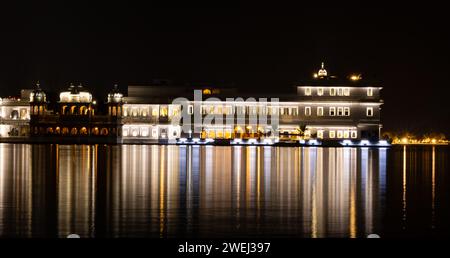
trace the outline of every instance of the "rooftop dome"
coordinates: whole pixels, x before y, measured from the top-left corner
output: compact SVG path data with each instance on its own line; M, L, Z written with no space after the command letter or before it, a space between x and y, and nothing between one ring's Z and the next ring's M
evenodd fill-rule
M92 94L86 89L81 85L75 86L72 83L67 90L60 93L60 102L79 103L88 103L92 102Z
M327 72L325 68L324 67L324 62L322 62L321 65L321 69L319 70L317 75L319 76L317 77L325 77L327 76Z
M108 97L108 103L118 103L122 102L123 98L123 94L119 91L118 86L119 85L115 84L113 89L109 92Z
M40 83L38 82L37 81L35 89L30 93L30 102L46 102L46 95L44 91L40 88Z

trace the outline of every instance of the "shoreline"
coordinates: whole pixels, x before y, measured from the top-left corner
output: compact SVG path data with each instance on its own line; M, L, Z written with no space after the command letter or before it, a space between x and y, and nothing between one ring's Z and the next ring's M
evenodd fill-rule
M192 139L181 138L168 140L129 139L117 138L112 139L110 138L93 137L85 138L64 138L66 137L50 138L43 137L41 138L29 138L23 137L13 138L7 137L9 138L0 138L0 143L34 144L50 144L73 145L94 145L99 144L122 145L167 145L190 146L251 146L296 147L370 147L383 148L395 146L384 141L371 142L367 140L355 141L346 140L342 141L334 140L336 141L321 141L314 139L309 140L285 141L280 141L268 139L261 140L251 139L247 140L241 139L226 140L220 139L215 140L211 139L200 139L196 138Z

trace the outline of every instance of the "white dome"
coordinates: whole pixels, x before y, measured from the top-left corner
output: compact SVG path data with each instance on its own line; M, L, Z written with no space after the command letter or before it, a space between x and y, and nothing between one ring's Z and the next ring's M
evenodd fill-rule
M60 93L60 102L77 103L88 103L92 102L92 94L81 86L82 85L78 86L71 85L67 91L64 91Z

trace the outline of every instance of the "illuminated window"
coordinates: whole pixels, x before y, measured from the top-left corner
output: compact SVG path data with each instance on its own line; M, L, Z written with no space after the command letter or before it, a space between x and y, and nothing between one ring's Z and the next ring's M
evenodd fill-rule
M190 105L188 107L188 112L186 112L190 115L194 114L193 113L193 107L194 106Z
M141 127L141 136L146 137L149 135L149 132L147 127L143 127L142 129Z
M220 138L219 139L223 138L224 134L223 135L223 130L219 130L221 129L217 130L216 131L216 138Z
M280 115L284 115L284 108L280 108Z
M343 138L349 138L349 131L347 130L346 129L343 133Z
M344 116L350 116L350 108L348 107L344 107Z
M367 88L367 96L373 96L373 88Z
M337 138L343 138L343 131L342 130L338 130L337 133Z
M357 138L357 131L353 130L351 132L351 138Z
M330 88L330 96L335 96L336 94L336 89L334 88Z
M338 96L342 96L343 94L343 88L338 88Z
M80 130L80 134L83 135L87 135L88 133L87 128L86 127L82 127Z
M305 94L306 96L310 96L311 94L311 89L312 88L309 87L305 88Z
M310 116L311 114L311 107L305 107L305 114L306 116Z
M155 138L158 136L158 130L159 129L155 128L153 129L152 130L152 137Z
M318 130L317 133L317 138L322 139L323 139L323 132L325 131L321 130Z
M152 111L152 116L156 117L157 115L158 117L159 112L158 108L153 108Z
M146 108L144 108L140 110L141 116L143 117L147 117L148 113L148 109Z
M107 128L102 128L100 132L101 135L105 136L109 135L107 134L109 133Z
M160 116L163 117L167 117L168 115L168 110L167 106L161 106L160 109Z
M323 107L317 107L317 116L323 116Z
M318 96L322 96L323 95L323 91L324 91L322 87L321 87L317 89L317 94Z
M371 107L367 107L366 110L366 114L368 117L372 117L373 115L373 108Z
M330 107L329 111L329 115L331 116L335 116L336 112L336 108L334 107Z
M337 115L339 116L343 116L343 107L338 107L337 111Z
M344 96L349 96L350 94L350 89L348 88L344 88Z
M334 130L330 130L329 133L329 138L335 138L335 131Z
M307 139L308 138L312 135L311 134L310 130L305 130L304 135Z

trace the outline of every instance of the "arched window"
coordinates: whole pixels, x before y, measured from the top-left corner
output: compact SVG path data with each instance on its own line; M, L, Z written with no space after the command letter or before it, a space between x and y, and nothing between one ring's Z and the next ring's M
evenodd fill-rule
M36 115L40 114L38 112L38 106L34 106L34 114Z
M69 133L69 129L66 127L65 126L62 130L62 135L68 135Z
M91 130L93 135L99 135L99 131L98 127L96 127Z
M200 137L202 138L200 139L205 139L207 135L207 132L204 130L202 130L200 135L202 135Z
M72 106L70 112L71 115L76 115L77 113L77 111L76 106Z
M55 130L55 132L54 133L59 135L61 130L60 131L60 127L56 127Z
M10 115L10 118L16 120L14 119L18 119L19 115L19 112L17 110L13 110Z
M70 133L72 136L77 135L78 131L77 128L76 129L75 127L71 129Z
M66 115L67 115L67 106L65 105L61 107L61 114Z
M234 137L237 138L241 138L243 133L243 131L241 127L240 126L236 126L234 130Z
M116 116L117 115L117 111L115 106L113 106L112 109L112 116Z
M54 131L52 127L48 127L46 131L47 134L53 134Z
M88 114L88 110L86 106L81 106L80 109L80 114L83 115L87 115Z
M87 128L86 127L82 127L80 130L80 135L87 135L88 133Z
M109 135L107 134L109 133L107 128L102 128L100 132L101 135L105 136Z

